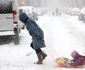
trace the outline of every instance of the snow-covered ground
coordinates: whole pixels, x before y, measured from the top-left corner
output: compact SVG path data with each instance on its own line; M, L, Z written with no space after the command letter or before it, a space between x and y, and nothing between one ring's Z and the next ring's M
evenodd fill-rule
M46 15L39 17L39 19L40 20L36 21L43 30L45 35L45 38L46 48L43 48L44 52L46 52L48 56L47 57L44 61L44 64L40 65L32 64L37 61L37 57L36 56L35 51L30 48L31 38L29 34L26 30L27 29L21 31L20 36L20 45L14 45L14 43L12 43L12 42L8 44L0 45L0 70L72 70L70 69L75 70L85 70L85 68L77 69L79 68L74 69L76 68L61 68L57 67L57 63L56 65L55 60L57 57L64 56L70 58L71 58L70 54L73 50L77 50L80 54L85 55L85 42L84 44L85 40L85 25L82 21L78 21L77 17L73 16L66 15L64 14L61 16L54 16L46 14Z

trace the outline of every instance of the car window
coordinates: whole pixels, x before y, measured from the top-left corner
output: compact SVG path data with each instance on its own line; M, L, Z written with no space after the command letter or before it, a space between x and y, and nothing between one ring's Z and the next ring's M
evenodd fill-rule
M7 2L5 3L0 3L0 14L12 13L13 11L12 6L12 2Z

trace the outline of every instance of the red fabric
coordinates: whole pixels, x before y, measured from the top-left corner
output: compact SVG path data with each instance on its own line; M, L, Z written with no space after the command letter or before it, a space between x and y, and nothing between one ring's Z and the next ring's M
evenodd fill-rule
M73 66L84 65L85 65L85 56L80 55L75 59L73 59L73 63L70 64Z

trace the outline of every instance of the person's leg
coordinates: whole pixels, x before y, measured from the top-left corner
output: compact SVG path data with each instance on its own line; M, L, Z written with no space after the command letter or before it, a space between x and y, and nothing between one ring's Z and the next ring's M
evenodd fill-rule
M47 54L44 53L40 48L35 50L33 47L33 41L30 45L32 49L34 49L37 55L38 59L37 63L35 64L42 64L43 62L42 61L46 58Z
M41 49L39 48L40 49L36 49L35 51L37 55L38 59L39 60L35 63L38 64L42 64L43 62L42 63L42 58Z
M41 51L40 47L39 49L36 49L35 51L36 53L40 53Z
M43 62L42 61L46 58L47 54L45 54L40 48L35 50L38 57L38 61L37 64L42 64Z

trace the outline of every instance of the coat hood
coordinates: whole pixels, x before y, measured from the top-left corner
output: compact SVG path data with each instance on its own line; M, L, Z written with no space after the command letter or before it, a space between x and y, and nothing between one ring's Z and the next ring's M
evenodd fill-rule
M74 60L78 58L80 55L77 51L74 50L71 54L71 56L72 56Z
M29 18L26 13L23 12L19 14L19 20L23 21L23 23L27 23L26 22Z

